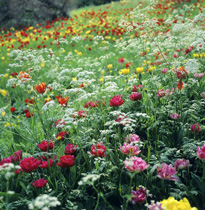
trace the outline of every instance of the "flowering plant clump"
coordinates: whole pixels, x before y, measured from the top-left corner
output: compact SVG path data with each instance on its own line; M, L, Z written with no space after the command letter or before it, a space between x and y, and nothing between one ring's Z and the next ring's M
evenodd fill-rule
M0 179L0 209L86 209L115 209L188 210L205 209L205 117L205 73L204 66L205 62L204 4L204 0L168 0L132 1L88 0L97 4L101 2L108 3L97 7L93 5L71 11L69 17L63 16L32 26L5 27L3 21L0 33ZM76 1L69 1L71 7ZM85 1L79 1L82 7ZM30 6L26 2L25 8ZM16 12L20 11L16 5ZM23 11L22 16L28 14Z

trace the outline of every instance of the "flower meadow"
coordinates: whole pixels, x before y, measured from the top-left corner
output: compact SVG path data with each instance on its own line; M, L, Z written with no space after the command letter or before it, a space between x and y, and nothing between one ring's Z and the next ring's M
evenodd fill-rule
M80 209L165 210L205 210L205 67L205 47L204 15L205 7L203 0L150 0L148 1L123 1L95 7L88 7L71 12L71 18L60 17L51 22L40 23L35 27L26 27L21 30L3 28L0 35L0 57L1 61L0 80L0 209L65 209L76 210Z

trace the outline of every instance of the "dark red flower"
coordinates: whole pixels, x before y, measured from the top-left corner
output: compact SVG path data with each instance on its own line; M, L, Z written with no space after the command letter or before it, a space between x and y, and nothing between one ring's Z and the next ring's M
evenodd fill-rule
M133 92L129 97L130 100L135 101L139 100L143 97L142 96L139 92Z
M60 159L60 163L57 163L57 165L63 168L70 167L72 167L74 165L75 157L72 155L63 155L65 156L61 156Z
M122 95L116 95L118 96L114 96L110 101L110 106L121 106L124 102L123 98L122 100Z
M37 169L41 162L41 160L37 160L36 158L32 157L27 157L29 158L24 158L24 159L20 161L20 166L22 169L24 171L28 173L32 172L33 170Z
M33 115L34 114L30 112L26 112L26 116L27 118L31 118Z
M60 132L60 133L56 135L56 139L59 140L64 140L65 137L69 135L68 134L67 131L64 131Z
M40 168L43 168L48 169L48 161L42 161L42 164L41 162ZM51 167L52 166L54 161L51 159L49 159L49 166Z
M91 154L95 156L96 157L104 157L105 156L104 152L105 154L106 148L103 144L104 143L98 143L96 144L91 146Z
M35 103L34 99L29 100L31 99L25 99L25 104L30 104L28 103L33 104Z
M10 157L8 158L3 158L1 162L0 160L0 166L4 165L6 163L12 163L12 161Z
M95 103L96 102L91 101L87 103L85 103L84 107L87 108L94 108L99 106Z
M13 172L18 175L22 170L20 167L19 169L18 169L15 171Z
M49 150L53 148L54 144L53 140L52 139L49 141L42 141L40 145L39 143L38 146L41 151L45 151Z
M60 119L55 122L55 126L56 128L60 128L64 127L65 123L62 119Z
M24 112L25 113L29 112L29 109L25 109Z
M15 112L16 110L16 108L15 107L11 107L10 110L11 112Z
M43 179L39 179L34 181L32 184L33 186L37 188L41 188L45 186L47 183L47 179L46 181L43 177Z
M88 116L88 112L82 111L84 110L79 110L78 113L78 117L81 118L86 116L87 114Z
M15 152L14 155L8 156L11 158L12 162L14 162L19 161L22 157L22 151L19 151L19 150Z
M72 145L74 144L70 143L69 144L68 143L66 147L65 145L65 150L64 154L67 155L69 155L75 153L77 146L78 145Z
M14 72L10 74L12 75L10 76L14 76L17 77L18 75L18 73Z

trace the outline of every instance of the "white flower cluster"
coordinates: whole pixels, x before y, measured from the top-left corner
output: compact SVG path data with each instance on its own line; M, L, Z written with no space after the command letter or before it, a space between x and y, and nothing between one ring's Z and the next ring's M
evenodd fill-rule
M86 184L90 185L94 185L94 182L99 179L100 179L100 175L94 174L89 174L87 175L81 179L82 180L77 183L80 185L86 185Z
M31 210L36 209L36 208L42 210L47 210L51 209L48 207L56 207L61 205L62 204L58 201L57 197L50 196L46 194L45 194L38 196L36 199L28 204L28 208Z

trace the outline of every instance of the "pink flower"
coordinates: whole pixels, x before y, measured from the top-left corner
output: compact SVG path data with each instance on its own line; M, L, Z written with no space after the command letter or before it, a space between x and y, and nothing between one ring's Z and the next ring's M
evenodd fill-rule
M149 210L163 210L161 205L163 205L159 202L155 203L152 203L148 205Z
M205 99L205 92L202 92L201 95L201 97Z
M176 120L178 119L182 116L176 113L174 113L170 115L171 118L175 120Z
M90 154L95 156L96 157L105 157L105 154L104 154L106 150L106 147L102 144L104 143L98 143L96 144L91 146L91 153Z
M122 57L123 58L119 58L118 61L120 63L124 63L124 58Z
M165 96L166 94L165 90L163 89L161 89L157 91L157 97L160 98Z
M197 152L196 150L198 158L203 159L201 160L205 160L205 144L200 148L201 147L197 147Z
M125 161L124 160L125 167L128 171L133 172L139 172L144 170L148 168L149 166L142 158L133 156L134 157L132 157L129 159Z
M65 150L64 154L67 155L73 154L76 150L77 146L76 144L75 146L71 143L69 143L69 145L68 143L66 147L65 145Z
M49 159L49 165L48 167L48 161L42 161L42 165L41 163L40 168L43 168L48 169L48 168L50 165L50 168L53 164L53 160L51 159Z
M136 203L140 203L140 204L144 203L149 195L147 191L147 188L145 187L139 187L139 189L137 191L131 190L132 199L132 203L134 204Z
M45 186L47 182L47 179L46 181L43 177L43 179L39 179L33 182L32 185L37 188L41 188Z
M174 164L176 168L176 170L181 169L187 169L190 165L190 164L189 160L185 160L184 158L182 159L180 159L176 160Z
M15 171L13 172L18 175L22 170L20 167L19 169L18 169Z
M201 130L201 128L199 124L197 123L192 125L191 124L190 128L193 133L199 133Z
M130 134L126 137L126 141L130 143L131 143L134 142L132 143L140 142L140 139L138 135L134 134Z
M166 74L169 69L168 68L164 68L161 70L162 74Z
M118 115L118 118L114 121L119 122L120 125L124 125L129 124L129 120L125 118L127 118L127 117L122 115Z
M132 92L137 92L142 89L143 89L144 86L142 85L135 85L137 86L133 85L132 90Z
M140 100L142 98L142 94L141 94L138 92L133 92L129 97L130 100L135 101Z
M124 154L128 155L129 154L134 155L138 155L141 151L138 146L134 146L130 144L124 143L122 147L121 145L119 150Z
M87 114L88 116L88 112L82 111L84 110L79 110L78 113L78 117L80 118L84 118Z
M166 163L162 163L162 167L160 168L161 167L157 167L157 177L161 179L176 181L179 179L177 178L179 177L173 176L177 174L177 172L175 166L174 168L172 164L168 165Z
M118 96L114 96L110 101L110 106L121 106L124 102L123 98L122 100L122 95L116 95Z
M195 73L194 76L195 78L200 79L204 77L204 73Z

